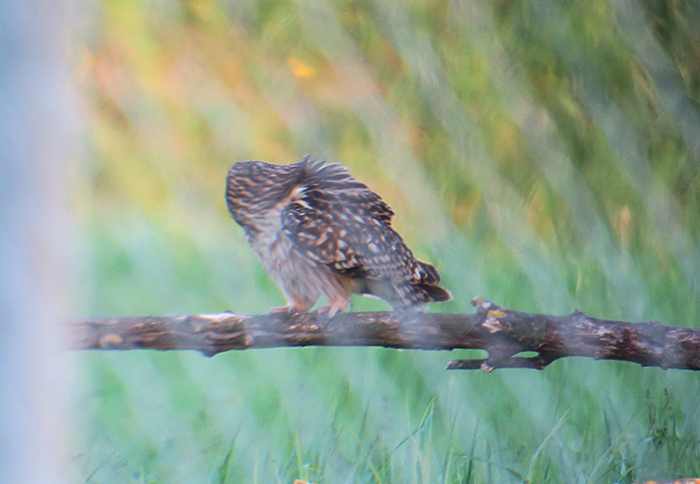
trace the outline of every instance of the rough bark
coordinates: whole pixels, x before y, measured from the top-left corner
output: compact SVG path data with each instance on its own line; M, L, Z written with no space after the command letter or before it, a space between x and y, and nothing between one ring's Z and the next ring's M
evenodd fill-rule
M565 316L534 314L504 309L478 297L472 301L477 308L476 314L460 314L401 312L341 313L329 321L315 313L252 315L248 316L231 313L158 317L128 317L82 320L67 324L73 349L127 350L138 349L179 350L197 350L209 356L231 350L299 346L381 346L391 348L434 350L479 349L489 351L488 359L452 360L447 369L480 369L487 371L499 368L519 368L542 369L559 358L577 356L634 362L644 366L700 370L700 329L672 327L653 322L634 323L596 319L577 311ZM535 356L515 356L524 351L537 352Z

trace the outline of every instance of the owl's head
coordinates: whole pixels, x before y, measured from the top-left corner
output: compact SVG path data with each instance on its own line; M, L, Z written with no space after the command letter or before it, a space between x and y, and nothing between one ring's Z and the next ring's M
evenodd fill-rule
M280 165L259 161L245 161L234 164L228 173L226 197L229 210L236 222L247 229L255 229L257 224L266 219L274 212L284 208L279 203L286 202L291 203L295 202L307 207L315 206L317 201L332 199L343 191L353 190L368 191L366 185L350 177L347 167L337 163L327 163L319 159L312 160L310 154L298 162L285 165ZM369 192L370 201L380 200L376 194Z
M312 178L318 167L323 166L323 162L311 160L308 154L304 159L296 163L284 165L280 165L259 161L245 161L234 164L228 172L226 195L228 208L236 222L245 228L254 226L257 221L265 218L269 211L279 209L279 204L289 197L294 190L314 182Z

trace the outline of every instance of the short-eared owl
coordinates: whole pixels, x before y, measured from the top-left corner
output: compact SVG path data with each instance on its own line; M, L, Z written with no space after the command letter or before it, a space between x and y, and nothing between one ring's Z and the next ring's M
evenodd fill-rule
M294 312L309 311L322 296L328 298L328 306L321 309L331 317L348 307L350 294L371 294L386 300L395 308L420 308L430 302L449 301L451 294L438 285L441 277L432 265L417 260L396 231L391 227L392 209L363 183L353 178L346 167L336 163L330 164L307 157L294 164L280 165L257 161L237 162L228 172L226 196L228 207L235 221L242 226L251 246L259 256L265 269L286 295L289 305L279 309Z

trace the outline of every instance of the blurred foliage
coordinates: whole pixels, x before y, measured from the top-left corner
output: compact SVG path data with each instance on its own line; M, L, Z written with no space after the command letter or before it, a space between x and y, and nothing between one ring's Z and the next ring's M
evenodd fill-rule
M219 312L261 313L284 302L227 213L223 196L226 171L234 162L251 158L288 164L310 152L344 164L385 198L398 214L394 223L420 258L435 263L456 301L431 308L435 311L470 312L469 299L477 294L512 309L562 314L577 308L593 316L633 321L654 320L680 326L697 324L700 302L700 9L693 0L482 1L206 0L181 1L104 0L86 5L77 16L72 55L86 121L83 156L76 173L73 206L83 228L85 306L77 311L94 316ZM309 348L230 353L210 359L191 353L78 354L82 381L73 398L75 433L70 448L73 481L98 483L291 482L295 479L319 483L624 482L700 475L700 386L696 374L581 359L557 362L545 371L445 372L445 364L460 353L415 352L365 348ZM387 309L383 302L357 298L354 310Z

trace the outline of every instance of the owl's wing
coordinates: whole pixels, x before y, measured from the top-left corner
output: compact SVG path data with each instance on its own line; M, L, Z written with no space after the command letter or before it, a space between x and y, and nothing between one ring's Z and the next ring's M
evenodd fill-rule
M362 183L351 177L346 168L340 165L322 165L313 175L299 184L296 192L282 213L282 223L284 232L292 241L297 251L305 256L334 270L354 278L365 278L390 282L396 284L435 285L439 283L439 275L432 265L417 261L398 233L391 228L392 210L379 196Z
M339 272L351 274L357 277L363 277L367 275L360 253L356 250L353 238L348 230L335 219L338 214L317 207L305 201L296 201L289 204L282 214L282 224L284 232L291 240L297 252L320 264L326 265Z

